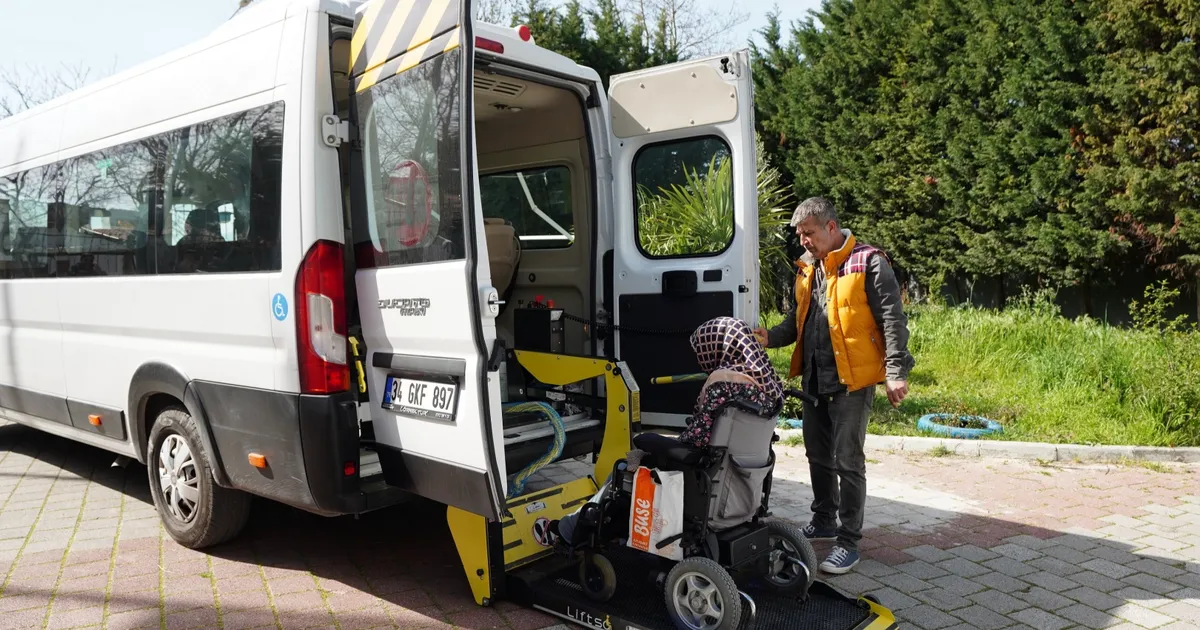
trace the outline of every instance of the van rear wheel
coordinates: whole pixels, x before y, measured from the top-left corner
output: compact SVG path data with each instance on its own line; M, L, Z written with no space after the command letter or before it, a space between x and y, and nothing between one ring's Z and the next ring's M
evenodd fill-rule
M250 495L237 490L220 487L214 482L209 455L204 451L197 423L183 407L169 407L158 414L149 436L147 467L152 499L167 532L177 543L192 549L200 549L227 541L239 534L248 521L251 499Z

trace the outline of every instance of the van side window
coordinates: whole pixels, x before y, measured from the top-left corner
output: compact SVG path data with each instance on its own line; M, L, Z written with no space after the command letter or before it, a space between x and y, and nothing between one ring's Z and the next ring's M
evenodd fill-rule
M514 227L524 249L569 248L575 240L570 169L564 165L489 174L480 178L481 200L484 216L488 218L502 218Z
M637 239L639 247L646 256L656 258L718 254L732 243L734 232L734 202L731 151L722 138L702 137L651 145L640 150L633 160Z
M51 164L0 178L0 224L4 228L0 237L3 246L0 255L4 270L2 278L40 278L55 277L57 268L55 252L62 248L61 218L66 208L63 202L62 167L58 164Z
M277 270L281 268L279 241L281 213L281 177L283 114L283 104L274 104L176 130L166 138L163 203L159 247L168 251L168 256L159 256L158 273L232 272Z
M65 200L69 209L63 221L65 250L60 252L58 277L139 275L154 273L146 254L150 245L146 240L149 212L155 198L157 166L151 142L124 145L76 157L62 162Z
M357 98L359 126L362 130L364 171L366 181L365 208L356 209L355 236L358 263L361 268L427 263L465 258L460 147L460 97L459 92L460 50L442 54L370 88Z
M0 278L71 277L269 271L281 270L280 242L283 106L280 102L66 159L20 173L0 177Z

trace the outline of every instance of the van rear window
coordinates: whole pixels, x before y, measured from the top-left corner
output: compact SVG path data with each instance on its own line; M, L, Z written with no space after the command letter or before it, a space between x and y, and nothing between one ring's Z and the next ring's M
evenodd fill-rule
M453 49L378 84L358 96L358 118L363 138L365 202L355 209L354 234L359 267L390 266L465 259L460 136L460 52Z
M734 188L730 148L721 138L707 136L660 143L641 148L634 158L633 175L636 188L635 205L637 215L636 232L639 249L650 258L688 257L718 254L728 248L734 237Z

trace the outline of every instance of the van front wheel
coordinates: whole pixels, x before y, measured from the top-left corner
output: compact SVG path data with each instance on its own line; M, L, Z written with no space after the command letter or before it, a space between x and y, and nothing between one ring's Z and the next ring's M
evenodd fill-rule
M196 422L184 408L170 406L159 414L150 432L147 465L150 489L154 504L168 533L177 543L192 549L200 549L224 542L236 536L248 521L251 497L243 492L218 486L213 479L209 457L203 448Z

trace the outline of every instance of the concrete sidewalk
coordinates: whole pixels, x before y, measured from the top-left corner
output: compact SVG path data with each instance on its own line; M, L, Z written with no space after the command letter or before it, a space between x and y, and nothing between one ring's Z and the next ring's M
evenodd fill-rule
M323 519L264 501L256 506L250 527L238 541L203 554L182 549L163 534L149 499L145 468L134 463L124 469L110 467L113 458L97 450L17 426L0 424L0 628L341 628L446 628L533 630L556 624L551 618L503 603L486 610L473 604L445 526L443 510L423 502L353 518ZM867 470L870 499L863 562L850 574L830 580L851 594L874 593L903 619L902 626L922 628L1200 628L1200 469L1178 467L1167 471L1111 466L1048 466L996 459L918 456L874 451ZM781 447L774 496L777 515L805 523L811 498L802 448Z

